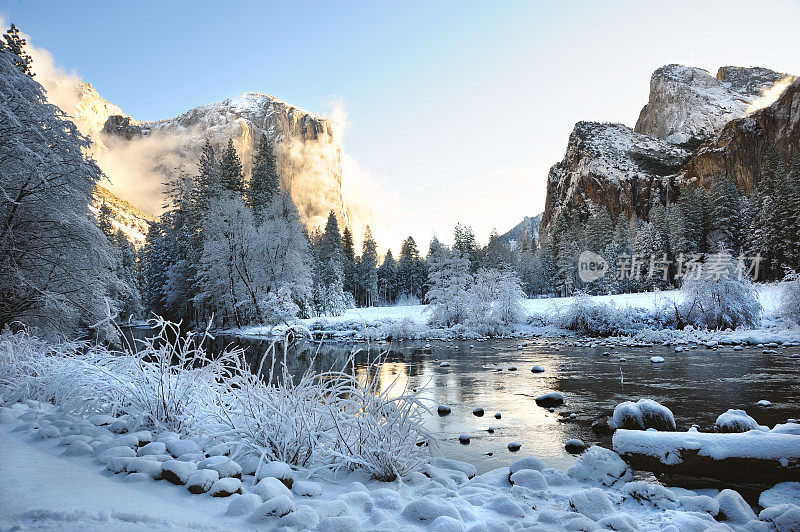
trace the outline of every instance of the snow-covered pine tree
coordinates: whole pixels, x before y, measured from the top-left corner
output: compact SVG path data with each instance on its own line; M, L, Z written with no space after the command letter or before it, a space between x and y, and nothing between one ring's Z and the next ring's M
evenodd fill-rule
M314 296L317 312L323 315L338 315L344 312L349 303L344 291L344 273L343 268L344 256L338 224L334 211L331 210L324 230L318 243L315 247L316 262L314 288Z
M362 253L358 260L356 271L356 283L360 300L356 301L362 306L372 306L378 301L377 250L377 245L373 237L370 227L368 225L365 230L362 248Z
M481 262L483 267L487 268L504 269L508 269L512 267L514 263L514 255L507 242L501 239L494 228L490 235L489 240L485 248L481 254L482 258Z
M743 206L742 195L734 179L730 177L724 176L713 181L710 188L709 194L711 202L710 237L711 250L715 250L721 247L729 250L737 255L742 252L744 244L744 220L742 216Z
M115 233L113 228L112 219L112 211L104 199L99 209L98 216L98 227L105 236L110 240L111 240Z
M220 167L216 157L215 151L208 138L204 145L199 161L198 173L192 195L192 201L198 214L201 215L206 211L214 200L219 197L219 193L221 189Z
M425 286L427 282L427 269L425 264L420 257L416 243L412 236L410 236L404 240L401 248L401 252L398 260L397 281L397 289L398 297L413 298L421 302L425 292Z
M7 43L0 51L0 197L4 198L0 204L0 328L15 321L40 330L43 335L71 335L76 328L97 325L96 332L102 336L115 334L106 322L109 306L113 314L116 309L109 292L110 284L122 281L114 278L109 242L93 222L89 208L97 182L102 176L100 169L82 153L91 144L58 107L47 103L43 87L27 74L25 60L10 50Z
M470 262L472 272L477 270L479 263L479 248L472 227L457 223L454 229L454 240L453 249L458 249Z
M358 291L358 284L356 278L356 259L355 248L351 229L347 225L342 234L341 241L342 257L343 279L343 286L345 291L349 293L355 298L356 302L360 301L361 295Z
M248 204L258 218L263 210L279 192L280 186L280 180L277 169L276 159L272 144L266 134L262 135L257 145L253 156L251 176L247 185L245 193Z
M391 249L388 249L383 261L377 272L379 300L382 305L390 305L395 302L397 294L397 264L393 256Z
M224 190L240 194L244 192L243 178L244 180L241 161L235 148L232 139L229 139L226 147L222 154L219 164L220 186Z
M3 36L3 38L0 42L0 50L5 50L9 52L11 60L16 68L26 75L32 78L35 76L31 68L32 64L32 57L26 52L25 47L27 43L21 36L17 27L12 23L10 27Z

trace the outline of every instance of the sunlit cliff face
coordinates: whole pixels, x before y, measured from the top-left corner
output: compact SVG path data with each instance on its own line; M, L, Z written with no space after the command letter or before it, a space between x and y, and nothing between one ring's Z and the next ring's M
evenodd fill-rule
M761 97L751 103L746 110L746 115L749 115L774 103L786 89L790 85L797 79L795 76L787 76L776 82L770 87L764 90Z

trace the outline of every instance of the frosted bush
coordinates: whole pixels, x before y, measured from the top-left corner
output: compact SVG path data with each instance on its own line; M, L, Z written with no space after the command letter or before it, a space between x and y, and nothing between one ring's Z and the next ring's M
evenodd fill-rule
M262 303L262 313L265 323L270 325L289 324L297 319L300 309L293 299L291 291L288 287L280 287L277 292L270 292Z
M573 302L564 308L551 319L551 324L567 329L594 336L608 336L620 334L630 334L649 326L663 325L664 321L663 312L659 309L652 311L630 307L620 309L606 303L595 303L588 294L581 292L574 298Z
M379 376L383 360L379 359L371 362L360 377L345 379L345 398L335 406L345 407L337 414L327 397L325 402L330 411L335 425L336 447L333 452L348 469L365 469L377 480L392 481L417 469L431 459L431 447L436 445L435 437L424 427L424 414L429 412L418 398L418 393L412 393L406 388L399 389L397 377L382 390Z
M674 307L678 325L691 324L698 327L714 329L736 328L742 326L756 327L760 323L762 307L757 298L757 291L751 282L741 270L735 260L725 251L709 256L703 275L686 279L682 285L683 303Z
M779 310L779 316L789 322L800 325L800 274L793 271L786 276L781 284L781 296Z

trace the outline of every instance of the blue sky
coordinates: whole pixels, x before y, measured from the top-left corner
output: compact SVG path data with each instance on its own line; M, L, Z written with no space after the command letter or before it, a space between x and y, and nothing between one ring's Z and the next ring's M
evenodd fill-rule
M674 62L707 68L713 74L721 64L758 65L800 74L800 2L613 2L116 2L51 2L4 0L0 15L22 27L36 46L48 49L60 65L94 84L101 94L138 119L149 120L174 116L194 107L249 90L266 92L317 113L330 112L333 101L343 102L349 115L344 148L359 165L376 202L391 198L392 228L376 237L397 248L400 233L410 233L425 244L434 231L447 241L457 220L474 226L482 241L494 226L501 232L543 208L547 169L562 157L569 134L577 120L618 121L632 126L647 98L650 73L661 65Z

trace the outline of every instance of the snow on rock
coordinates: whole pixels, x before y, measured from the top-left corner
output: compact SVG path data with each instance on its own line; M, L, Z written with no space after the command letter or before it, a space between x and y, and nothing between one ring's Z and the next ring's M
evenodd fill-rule
M514 441L508 443L507 447L510 452L517 452L521 448L522 444L518 442Z
M670 510L678 507L677 498L673 492L663 486L643 481L636 481L625 484L621 490L625 500L634 501L639 504L645 506L651 506L663 510Z
M444 515L460 520L461 518L459 512L451 503L444 499L423 498L412 501L406 505L401 514L403 517L416 524L433 522L437 518Z
M509 480L513 486L521 486L536 491L540 491L547 490L548 484L544 476L540 471L533 469L522 469L510 475Z
M719 519L726 521L743 524L758 518L752 509L737 491L729 489L724 489L715 497L719 505Z
M256 472L256 478L259 480L269 477L275 478L281 481L287 488L291 489L294 479L294 472L288 464L281 462L270 462L266 463L263 463Z
M259 495L262 499L267 500L279 496L292 497L292 492L279 479L272 477L266 477L259 481L254 487L249 490L252 493Z
M154 455L158 455L166 453L166 445L162 442L152 442L140 447L137 451L137 456ZM138 437L137 440L138 443Z
M228 506L226 513L228 515L237 516L250 514L263 502L260 496L252 493L247 493L242 495L234 496Z
M439 405L437 409L438 414L441 416L445 416L450 414L451 412L451 407L450 407L446 405Z
M646 430L644 429L653 428L660 431L675 431L676 425L673 414L668 408L653 400L649 399L640 399L638 402L626 401L617 405L614 410L613 417L613 422L617 428Z
M82 441L74 441L68 445L64 452L65 455L70 456L87 456L93 454L94 450L92 446Z
M770 432L775 433L787 434L791 434L800 436L800 424L793 422L788 422L784 424L778 424L773 427Z
M136 452L130 447L124 446L116 446L107 449L101 452L97 457L97 461L103 464L107 464L110 459L116 457L132 457L136 456Z
M351 492L344 493L339 496L339 500L343 501L351 511L349 512L359 512L362 514L367 514L372 511L374 507L374 503L368 493L363 491L353 491Z
M654 356L650 358L651 363L655 363L657 364L664 363L665 361L665 359L663 357L659 356Z
M514 461L509 467L509 471L512 475L519 471L529 469L541 472L547 468L545 462L538 458L531 456Z
M631 515L624 513L615 513L597 521L597 526L601 527L601 529L606 529L621 532L635 532L640 530L636 520Z
M759 515L760 520L771 525L778 531L790 531L794 532L800 530L800 507L792 504L783 504L767 508L761 511Z
M305 480L298 480L293 483L291 491L297 496L312 497L318 496L322 494L322 487L319 483Z
M759 500L759 505L764 508L786 504L791 504L796 506L800 506L800 482L784 482L776 485L772 488L761 493Z
M678 497L678 504L684 511L691 512L699 512L706 513L712 516L716 516L719 512L719 504L717 500L706 495L686 495Z
M553 407L562 405L564 402L564 398L562 393L554 391L553 391L540 395L535 398L536 405L546 408Z
M632 473L629 467L619 455L613 451L597 446L591 446L584 454L580 456L575 464L569 468L567 472L569 476L576 480L610 487L626 482L632 478Z
M117 457L113 457L108 460L106 464L106 469L113 473L118 474L126 470L126 468L129 462L135 458L133 457L123 457L119 456Z
M581 490L571 495L569 499L570 508L579 513L595 521L597 521L613 513L614 507L605 492L597 488L590 488Z
M730 433L741 433L753 430L764 430L760 425L743 410L735 409L730 409L718 417L715 423L715 427L719 432Z
M575 438L567 440L564 446L566 451L572 454L576 454L581 452L585 450L587 446L582 440Z
M294 503L291 498L281 495L270 499L260 505L251 513L250 518L255 521L266 520L273 517L282 517L294 511L295 507Z
M211 469L217 471L220 477L221 478L228 477L241 478L242 474L242 467L236 462L225 456L219 455L215 455L202 460L197 464L199 469Z
M471 479L476 476L477 472L476 468L471 464L456 460L438 457L430 461L432 466L442 469L448 469L461 472L469 479Z
M153 460L148 457L137 457L131 459L126 465L125 470L129 473L142 473L147 475L152 478L160 478L162 469L161 462Z
M219 481L219 475L216 471L208 469L199 469L190 474L186 482L186 486L189 491L194 494L206 493L218 479Z
M173 460L169 460L161 463L161 479L166 480L177 485L185 485L191 474L197 470L197 465L193 462Z
M178 457L190 453L200 453L201 451L200 446L195 441L187 439L182 439L174 438L165 442L167 452L174 457Z
M211 486L209 493L214 497L227 497L237 493L241 493L241 480L230 477L226 477L218 480Z
M89 417L89 422L94 425L100 427L104 426L108 426L112 424L117 420L112 416L100 414L96 414Z

